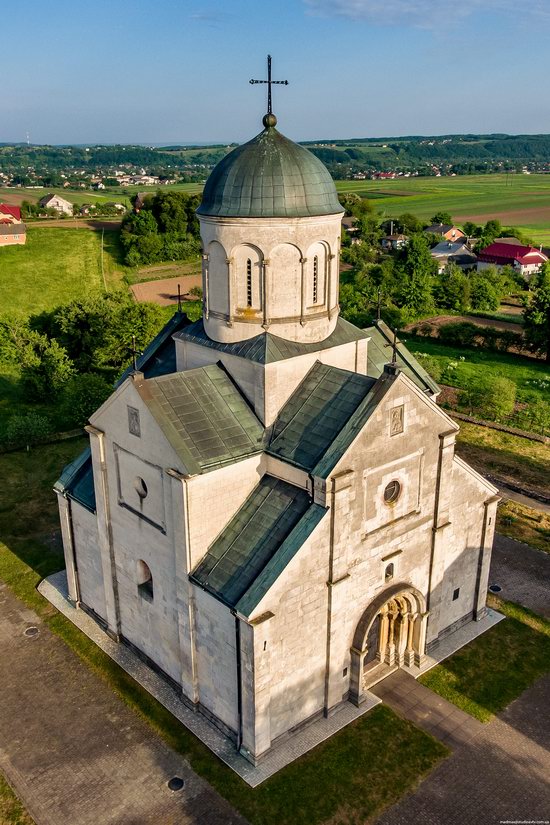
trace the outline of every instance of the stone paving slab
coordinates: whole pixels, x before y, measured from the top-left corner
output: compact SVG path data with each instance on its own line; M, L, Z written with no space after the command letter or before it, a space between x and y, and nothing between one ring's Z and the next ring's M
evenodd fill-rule
M117 698L107 683L97 676L56 636L0 582L0 682L1 688L0 719L0 769L6 776L37 825L246 825L245 820L203 780L195 774L185 759L168 747L152 729ZM166 782L173 776L180 776L186 784L180 792L170 792Z
M125 645L114 642L84 611L76 609L67 599L67 586L65 570L42 581L37 590L46 598L134 679L150 693L219 758L242 778L250 787L256 787L281 769L324 741L380 703L380 698L366 691L366 701L358 708L346 701L330 718L321 718L295 733L274 748L256 767L235 750L234 745L201 714L190 709L181 700L173 688Z
M550 555L525 544L504 536L496 534L493 548L490 572L490 583L495 583L501 586L502 590L498 595L503 598L520 604L550 620L550 589L548 585L550 581Z
M504 822L528 822L547 823L550 819L550 713L550 676L545 676L526 691L492 722L483 725L475 736L464 742L426 778L416 790L384 813L377 821L377 825L497 825Z
M398 713L451 747L461 744L478 734L483 726L480 722L418 682L411 676L400 669L372 688L372 692Z

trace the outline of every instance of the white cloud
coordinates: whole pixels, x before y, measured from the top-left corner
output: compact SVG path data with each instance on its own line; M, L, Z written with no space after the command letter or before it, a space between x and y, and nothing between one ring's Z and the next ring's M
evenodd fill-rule
M449 0L303 0L311 13L326 16L340 16L381 25L398 25L431 28L444 24L451 25L480 11L513 16L526 20L535 17L550 20L550 12L547 0L534 0L528 5L519 4L517 0L463 0L459 3Z

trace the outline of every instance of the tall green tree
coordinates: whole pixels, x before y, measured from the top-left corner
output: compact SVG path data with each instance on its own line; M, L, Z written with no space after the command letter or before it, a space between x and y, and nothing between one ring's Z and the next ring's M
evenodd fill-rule
M537 277L531 297L526 299L523 315L524 321L525 338L530 349L543 357L550 364L550 262L546 262L543 266Z
M422 235L413 235L406 246L399 252L395 267L396 282L394 289L394 298L397 306L404 308L412 318L433 312L435 307L432 290L434 279L437 273L437 264L430 254L430 249L426 238Z

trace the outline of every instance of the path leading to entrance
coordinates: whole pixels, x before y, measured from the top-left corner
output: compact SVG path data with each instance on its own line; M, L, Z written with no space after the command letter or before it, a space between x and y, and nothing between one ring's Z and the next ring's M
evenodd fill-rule
M527 822L531 821L546 822L550 819L550 749L550 715L547 710L550 702L550 676L546 676L529 689L492 722L480 726L479 732L467 742L458 745L450 757L442 762L415 791L377 819L377 825L466 825L496 825L506 821Z
M490 572L490 584L496 583L503 589L498 595L506 600L516 602L545 617L550 619L550 590L548 584L550 580L550 555L507 537L496 534L493 548Z
M245 821L205 782L194 773L184 759L169 748L157 735L114 695L108 685L90 671L85 664L0 582L0 682L2 689L0 708L0 767L38 825L199 825L246 825ZM166 783L174 775L185 780L184 790L171 792ZM24 634L30 626L38 630L33 636Z
M453 749L466 742L479 733L483 724L415 680L412 676L400 669L370 689L371 691L398 713L425 730Z

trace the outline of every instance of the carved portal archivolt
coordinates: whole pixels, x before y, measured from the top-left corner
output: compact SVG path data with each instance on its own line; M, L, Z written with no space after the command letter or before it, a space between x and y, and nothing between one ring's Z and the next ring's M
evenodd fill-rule
M420 665L425 653L427 616L424 597L415 589L403 584L392 586L378 596L364 613L357 627L351 652L350 700L359 705L364 699L364 673L380 664L397 667L402 666Z

